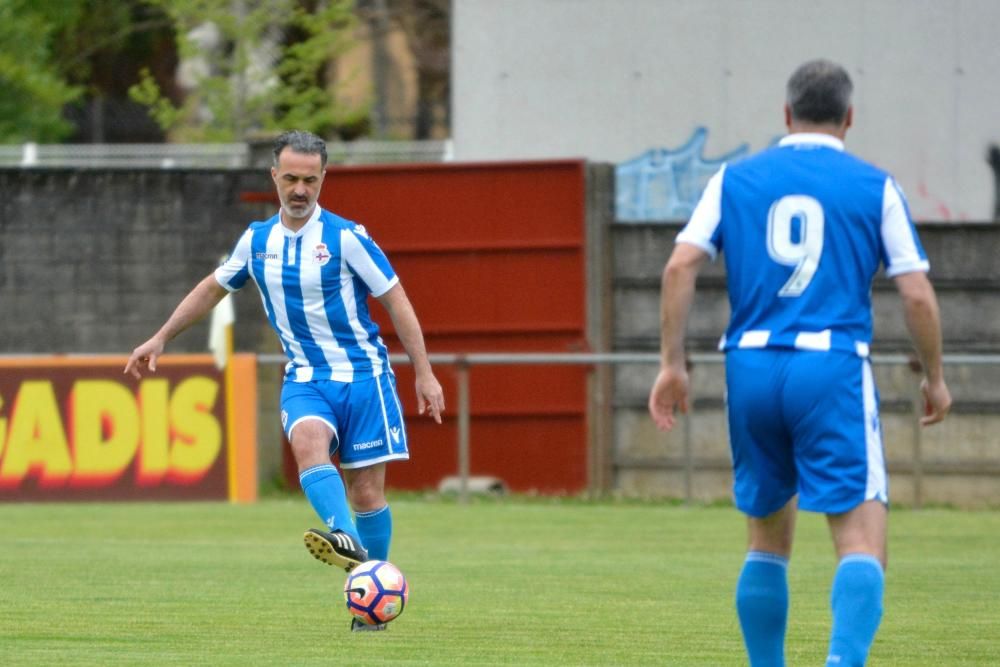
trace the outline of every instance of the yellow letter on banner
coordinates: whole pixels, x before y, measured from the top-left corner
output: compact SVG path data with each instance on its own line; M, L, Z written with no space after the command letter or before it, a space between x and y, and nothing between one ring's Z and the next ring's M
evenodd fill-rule
M212 411L220 391L219 383L207 377L195 376L182 381L174 391L170 401L170 422L175 436L172 441L170 455L170 475L173 479L191 481L199 479L209 470L220 454L222 443L222 427Z
M73 483L81 485L99 485L119 478L132 461L137 450L139 439L139 420L138 407L132 393L120 383L110 380L97 379L93 380L79 380L74 383L71 396L72 434L75 468L72 479Z
M6 440L7 432L7 419L3 417L0 417L0 461L3 457L3 452ZM2 395L0 395L0 410L2 410L4 404Z
M141 413L141 446L139 454L136 479L139 485L157 485L167 473L169 462L169 444L170 428L168 418L169 380L156 378L142 380L139 389L139 402Z
M47 486L57 485L65 481L72 471L72 463L60 414L51 382L43 380L28 380L21 383L12 407L5 455L0 466L0 486L17 486L30 472L38 471L40 485Z

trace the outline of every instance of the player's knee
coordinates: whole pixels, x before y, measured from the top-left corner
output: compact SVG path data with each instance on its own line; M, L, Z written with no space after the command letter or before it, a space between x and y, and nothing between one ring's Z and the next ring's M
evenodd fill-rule
M291 450L299 472L318 465L331 463L330 457L325 452L324 448L309 447L301 444L297 446L292 444Z
M296 437L290 443L290 448L297 465L300 471L313 466L323 464L330 463L329 445L319 438L314 438Z
M320 421L313 419L309 419L297 424L292 429L290 440L290 449L300 470L310 466L330 462L330 445L332 434L330 428Z
M356 480L348 485L348 497L353 510L357 512L369 512L382 508L386 503L383 489L373 481L361 480Z

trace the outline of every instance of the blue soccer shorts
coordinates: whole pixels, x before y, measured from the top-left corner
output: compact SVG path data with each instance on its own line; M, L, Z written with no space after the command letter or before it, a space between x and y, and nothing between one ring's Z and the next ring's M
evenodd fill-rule
M843 513L870 499L888 502L888 486L878 408L879 399L869 360L846 352L763 349L729 350L726 359L727 408L734 477L734 498L738 509L753 517L763 518L782 508L797 492L799 509L831 514Z
M295 426L308 419L318 419L334 431L330 444L330 454L339 453L340 467L345 468L360 468L392 460L409 459L406 433L394 375L389 372L376 377L348 383L329 380L298 383L290 381L284 383L281 394L281 421L290 442Z

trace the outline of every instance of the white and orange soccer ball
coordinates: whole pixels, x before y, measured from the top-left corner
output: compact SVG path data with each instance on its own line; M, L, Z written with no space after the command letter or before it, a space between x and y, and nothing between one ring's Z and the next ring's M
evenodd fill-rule
M345 583L344 590L347 608L351 614L362 622L371 625L388 622L399 616L405 608L409 592L408 584L403 574L395 565L386 561L370 560L359 565L350 572Z

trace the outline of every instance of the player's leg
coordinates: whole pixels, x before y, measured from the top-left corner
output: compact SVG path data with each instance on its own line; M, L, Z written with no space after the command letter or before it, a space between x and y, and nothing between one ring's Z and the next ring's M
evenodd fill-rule
M879 500L870 500L845 513L828 515L828 521L838 559L838 565L833 581L831 593L831 605L833 612L833 623L827 664L839 667L863 665L880 623L883 610L884 578L886 553L887 507Z
M329 530L310 529L304 535L304 544L313 556L322 561L348 571L368 559L348 505L344 484L336 468L329 460L329 443L334 432L322 422L315 419L307 419L299 423L292 431L290 439L291 447L299 469L300 484L311 505Z
M737 583L736 604L740 623L751 666L756 667L764 665L784 665L784 641L787 625L789 598L787 571L792 545L797 507L793 497L783 508L764 518L748 517L748 551Z
M784 665L783 649L789 606L787 568L794 532L796 509L795 493L796 475L789 434L785 428L779 394L788 353L764 350L740 350L727 354L727 404L734 469L734 496L738 508L748 515L748 551L736 586L736 607L750 663L753 667Z
M359 534L372 559L388 560L393 525L391 510L385 496L386 463L395 460L404 460L409 457L406 433L393 374L384 374L377 377L351 384L347 406L349 417L340 452L341 467L344 473L349 500L354 511Z
M344 470L348 499L355 512L355 519L358 531L371 559L387 560L392 536L392 513L384 493L386 463L379 463L371 466Z
M317 420L307 420L298 424L292 432L290 440L292 451L298 466L300 482L304 492L313 508L326 526L331 530L340 530L348 533L357 538L357 532L347 500L344 484L336 468L331 462L328 451L332 431L324 424Z
M828 523L838 559L854 554L869 555L879 562L883 569L887 566L887 534L888 512L887 506L879 500L868 500L848 512L837 514L831 514L827 516Z
M304 544L317 559L348 570L367 559L348 504L344 484L338 471L331 461L331 449L336 441L335 417L330 410L326 399L314 384L286 383L282 393L282 419L299 474L300 484L308 500L329 531L309 530L304 535Z
M788 391L799 397L798 425L802 436L796 439L801 455L798 459L801 480L799 504L801 508L826 513L839 561L831 591L833 625L827 664L840 667L863 665L882 617L886 547L887 497L888 489L878 412L878 396L869 361L854 355L838 353L816 353L800 356L801 364L790 377Z
M385 475L385 462L359 468L344 468L344 474L348 499L355 512L355 519L358 531L367 550L368 558L374 560L387 560L392 531L392 519L391 512L384 493ZM382 631L388 627L386 623L367 624L356 618L352 618L350 629L354 632Z

